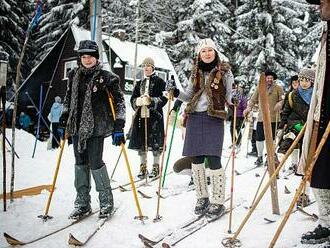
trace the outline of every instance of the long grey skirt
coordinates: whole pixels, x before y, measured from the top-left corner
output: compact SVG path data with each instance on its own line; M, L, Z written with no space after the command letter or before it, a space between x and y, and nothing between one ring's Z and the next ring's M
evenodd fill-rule
M184 145L183 150L183 156L200 156L204 155L217 156L221 157L223 144L224 134L224 120L214 117L208 115L207 112L194 112L188 116L186 127L186 133Z

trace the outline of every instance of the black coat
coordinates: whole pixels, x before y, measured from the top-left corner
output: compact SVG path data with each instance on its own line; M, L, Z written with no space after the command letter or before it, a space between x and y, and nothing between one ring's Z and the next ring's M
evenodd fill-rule
M166 105L167 101L167 98L163 96L163 91L165 91L165 86L166 84L161 78L154 74L150 75L149 91L149 95L151 98L151 105L149 105L150 114L150 118L147 119L148 150L157 151L162 151L163 147L164 137L164 120L162 107ZM132 108L136 111L132 121L130 140L128 148L133 149L139 151L145 151L145 119L141 117L141 107L135 106L136 99L142 95L141 83L144 86L146 78L142 81L138 81L136 85L133 90L132 96L130 100Z
M107 137L112 133L114 124L114 119L111 110L108 96L104 86L106 87L113 98L113 102L116 114L116 118L125 120L125 102L123 93L120 87L120 82L119 77L115 74L101 69L99 76L94 79L92 92L91 101L94 123L93 136L96 137L100 136ZM85 93L87 87L86 82L90 81L92 75L87 75L81 77L79 81L78 96L78 105L76 106L78 109L78 126L81 118L82 104L84 100L85 96L84 91ZM72 110L72 106L70 106L70 102L72 93L72 82L74 75L77 72L74 70L70 72L64 104L64 111L69 112Z
M299 94L297 90L293 90L295 91L290 92L286 98L285 99L282 113L281 114L281 121L278 127L279 129L283 129L285 124L287 124L288 129L293 128L291 127L298 123L305 124L307 117L309 109L309 105L305 102ZM293 106L290 106L289 99L289 94L291 93L292 105Z

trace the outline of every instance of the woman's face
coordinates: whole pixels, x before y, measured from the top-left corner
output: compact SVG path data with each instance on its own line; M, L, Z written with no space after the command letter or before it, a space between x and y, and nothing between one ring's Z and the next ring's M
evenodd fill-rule
M293 82L292 80L292 86L295 91L298 87L299 85L299 84L298 80L294 80Z
M304 79L300 79L300 85L302 88L303 89L309 89L307 88L311 87L311 81L306 79L307 78L302 78Z
M201 59L204 63L210 63L214 61L216 54L215 50L213 48L207 47L202 49L201 50L199 54Z
M81 61L82 65L86 68L91 68L96 65L97 59L94 57L90 55L82 55L81 57Z
M151 76L151 75L153 72L153 67L149 65L145 65L147 66L144 66L143 71L144 69L144 75L147 77Z

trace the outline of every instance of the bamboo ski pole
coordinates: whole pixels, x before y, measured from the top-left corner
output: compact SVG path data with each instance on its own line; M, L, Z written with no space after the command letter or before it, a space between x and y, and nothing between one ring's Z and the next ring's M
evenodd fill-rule
M160 209L160 204L161 188L162 174L163 172L164 160L166 149L166 143L168 131L169 122L171 109L171 103L173 99L173 94L171 91L169 94L168 105L167 116L165 129L164 136L163 147L163 151L162 155L161 162L160 170L158 187L157 202L157 206L156 215L153 221L156 222L160 221L162 218L159 213Z
M284 164L286 160L290 155L295 148L298 143L301 139L302 138L305 131L306 125L304 125L304 126L290 147L285 154L285 155L279 165L276 169L272 176L271 176L261 192L248 212L237 230L234 235L234 236L223 240L223 242L222 242L224 246L229 247L234 244L238 242L237 238L240 233L255 209L263 197L265 193L271 184L276 178L277 172L278 174L280 170ZM225 246L228 245L230 246Z
M39 215L38 217L43 219L45 221L54 217L48 215L49 210L52 198L54 192L57 179L59 170L62 157L66 140L67 138L65 133L64 137L63 141L62 141L60 146L60 150L57 161L55 172L53 179L52 186L50 190L50 193L46 206L45 214L43 215Z
M148 218L147 216L143 216L143 215L138 198L136 188L131 170L125 145L126 144L122 143L121 146L125 160L125 163L128 171L130 182L132 189L133 195L138 212L138 216L135 216L135 219L138 219L142 221ZM116 120L116 114L113 103L112 97L109 91L106 89L110 105L111 111L113 115L114 120Z
M319 143L310 163L308 164L306 169L305 174L300 184L292 201L285 215L276 232L269 246L270 248L274 247L286 223L289 218L293 208L297 201L299 196L306 184L306 182L310 180L314 166L324 145L328 138L330 131L330 121L329 121L326 129Z
M229 222L228 233L232 233L231 226L232 228L232 216L233 204L234 190L234 186L235 168L235 159L236 153L235 155L236 145L236 122L237 102L234 102L234 110L233 127L233 131L232 150L232 162L231 181L231 186L230 191L231 195L230 200L230 207L229 218Z
M251 207L254 203L257 196L261 187L265 177L267 173L267 167L264 172L263 176L258 186L257 190L255 194L252 202L250 207L251 209Z
M171 137L170 143L169 146L167 158L165 167L163 175L162 186L162 188L164 188L166 176L168 166L169 162L169 160L171 152L172 145L174 137L174 133L175 133L176 126L179 110L179 108L176 112L174 121L173 126Z
M2 151L3 157L2 155L3 167L3 211L5 212L7 208L6 190L6 149L5 145L6 139L6 126L5 109L6 95L5 86L3 86L0 88L1 92L1 96L2 110L2 126L1 124L2 130Z
M145 140L145 153L146 159L145 163L146 167L146 173L145 177L146 181L145 180L145 185L148 185L148 173L149 175L148 171L147 166L148 168L148 125L147 116L145 116L144 121L144 129L145 133L144 131L145 137L144 136ZM142 109L143 109L144 107L145 111L147 111L147 107L145 106L143 106Z

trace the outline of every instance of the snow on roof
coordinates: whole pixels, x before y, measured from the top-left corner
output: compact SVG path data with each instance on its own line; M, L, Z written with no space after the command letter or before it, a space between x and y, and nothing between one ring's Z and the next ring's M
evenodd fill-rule
M79 45L80 41L85 40L90 40L91 38L91 32L85 29L80 28L75 25L72 25L71 28L76 44L75 45L74 50L78 50ZM105 50L104 45L102 51L101 61L103 65L103 69L106 70L110 71L110 68L107 56Z
M171 70L173 66L165 50L161 48L153 46L148 45L138 44L137 61L137 65L140 66L145 57L149 57L153 58L155 62L155 67L164 69ZM134 65L135 47L135 43L127 41L122 41L118 38L110 37L110 46L113 51L118 55L121 60L133 66ZM103 39L109 46L109 36L103 34Z

